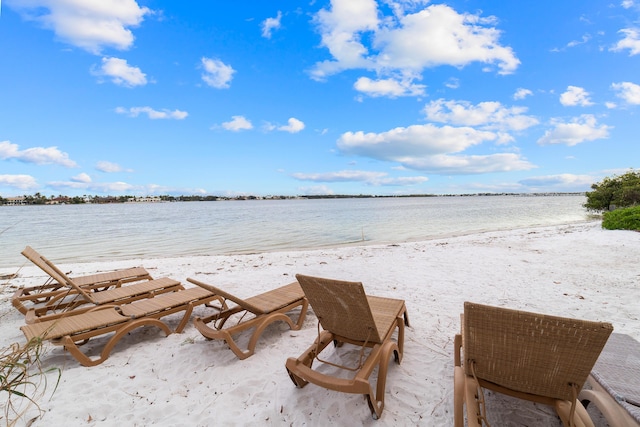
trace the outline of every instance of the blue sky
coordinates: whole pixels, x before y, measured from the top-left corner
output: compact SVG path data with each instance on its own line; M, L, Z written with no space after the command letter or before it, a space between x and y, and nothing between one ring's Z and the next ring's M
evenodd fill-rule
M3 0L0 6L0 197L39 193L46 195L177 195L426 194L587 191L592 183L638 166L640 91L640 1L543 0L535 2L380 0L197 2L147 0Z

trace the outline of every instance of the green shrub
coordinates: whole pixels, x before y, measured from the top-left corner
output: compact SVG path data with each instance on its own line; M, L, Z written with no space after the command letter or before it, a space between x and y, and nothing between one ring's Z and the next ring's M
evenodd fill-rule
M620 209L604 213L603 218L602 227L610 230L619 229L640 231L640 206L635 206L635 207Z

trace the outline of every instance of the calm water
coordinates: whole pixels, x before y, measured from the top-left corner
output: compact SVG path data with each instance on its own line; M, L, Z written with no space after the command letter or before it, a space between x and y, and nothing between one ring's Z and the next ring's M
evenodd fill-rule
M401 242L484 231L543 225L551 225L585 221L588 217L583 205L585 196L479 196L469 197L391 198L299 200L271 200L94 205L30 206L0 206L0 267L18 267L26 260L19 253L26 245L30 245L57 263L191 255L211 255L315 248L353 244Z

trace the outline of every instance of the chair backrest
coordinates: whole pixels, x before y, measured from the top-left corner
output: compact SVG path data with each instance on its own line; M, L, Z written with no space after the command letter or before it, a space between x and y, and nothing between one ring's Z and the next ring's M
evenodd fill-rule
M66 286L74 290L83 298L89 302L95 303L95 301L90 294L85 291L63 272L50 261L28 245L22 252L22 254L51 277L52 278L61 285Z
M187 278L188 281L209 291L216 295L220 296L225 299L233 302L244 309L251 312L255 314L264 314L264 310L257 306L252 304L249 302L212 285L208 284L192 278Z
M377 343L381 343L382 339L376 326L362 283L336 280L308 276L297 274L296 277L323 328L337 335L358 341Z
M562 400L573 400L581 389L613 329L610 323L589 321L559 317L464 302L463 343L466 375L474 375L480 379L520 392Z

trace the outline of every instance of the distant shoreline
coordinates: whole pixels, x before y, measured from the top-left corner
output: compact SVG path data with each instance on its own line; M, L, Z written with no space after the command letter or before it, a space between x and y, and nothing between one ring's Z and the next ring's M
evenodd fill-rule
M370 195L362 194L358 195L348 194L342 195L338 194L330 195L263 196L245 195L232 197L211 195L205 196L184 196L171 196L167 195L157 196L87 196L79 197L61 196L48 198L38 194L31 196L21 196L4 198L0 197L0 206L30 206L80 204L142 203L186 202L197 201L234 201L257 200L285 200L306 199L310 200L323 199L352 199L375 198L393 198L454 197L490 197L495 196L528 197L571 196L582 196L586 192L540 192L538 193L475 193L453 194L419 194L397 195Z

